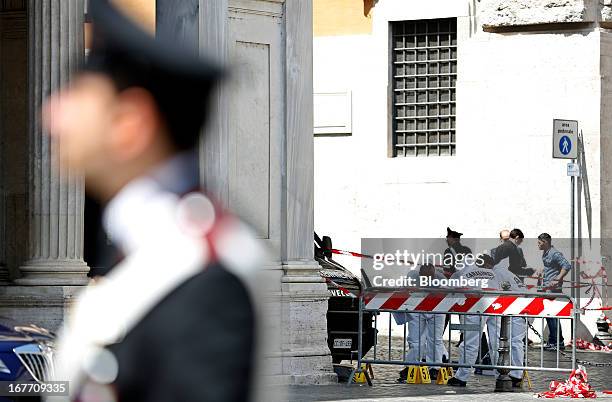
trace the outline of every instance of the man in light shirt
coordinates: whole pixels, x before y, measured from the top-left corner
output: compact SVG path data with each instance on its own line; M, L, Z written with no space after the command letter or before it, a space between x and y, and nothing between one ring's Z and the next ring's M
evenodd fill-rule
M570 271L572 267L568 260L552 244L552 237L547 233L543 233L538 236L538 248L543 251L542 258L544 267L543 274L543 285L547 292L558 293L562 293L562 285L565 277ZM561 350L565 350L564 340L561 328L558 328L559 323L559 319L555 318L546 318L549 331L548 344L544 349L551 350L556 350L558 342ZM559 333L559 337L557 340L557 330Z

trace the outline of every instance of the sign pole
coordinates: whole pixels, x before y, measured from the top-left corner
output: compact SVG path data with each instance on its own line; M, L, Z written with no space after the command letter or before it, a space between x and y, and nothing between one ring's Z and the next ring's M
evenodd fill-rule
M577 192L576 196L577 224L577 254L578 258L581 258L583 254L582 247L583 246L582 241L582 184L583 180L582 176L584 160L583 161L582 154L583 150L582 149L583 145L582 140L582 132L580 132L578 138L577 147L578 145L578 167L580 175L577 181L576 186ZM576 265L579 266L580 262Z
M571 233L571 242L570 246L571 250L571 263L572 269L571 276L572 280L571 296L575 299L575 294L576 272L575 268L576 264L575 261L576 257L575 252L575 181L576 183L575 176L572 175L571 178ZM572 163L575 163L575 159L572 159Z
M580 280L581 262L583 254L582 222L582 194L585 168L584 166L586 163L585 159L584 142L582 131L579 131L578 140L577 144L578 148L578 162L580 174L577 181L577 229L577 256L578 260L574 267L573 278L574 286L577 286L576 280ZM574 301L575 305L574 307L578 310L580 307L580 302L581 288L577 288Z
M571 274L572 286L576 281L576 273L575 269L576 264L575 235L575 213L576 191L576 181L575 177L580 175L581 167L576 164L576 160L580 158L579 153L578 120L573 120L553 119L553 134L552 138L553 142L552 153L552 158L566 159L571 160L567 167L567 173L571 179L570 184L571 188L570 197L570 228L571 232L570 236ZM573 285L571 292L573 298L576 293Z
M571 214L571 268L571 297L574 304L573 309L573 320L571 321L572 351L572 369L575 369L576 363L576 339L577 325L580 319L579 310L579 301L576 296L580 294L578 288L576 288L577 275L576 271L578 264L576 263L575 248L575 204L575 176L571 176L571 195L572 199ZM578 140L577 145L579 149L580 146ZM572 159L572 163L575 163L575 159ZM581 212L579 208L578 212L579 216ZM560 325L560 320L557 324ZM580 216L578 220L580 223Z
M553 119L553 134L552 138L553 142L553 158L566 159L572 160L567 167L567 173L571 179L570 183L571 187L570 195L571 199L570 206L570 225L571 233L570 237L571 271L571 297L574 304L572 328L572 368L575 368L576 363L575 356L576 327L580 317L578 307L580 303L576 295L580 294L576 287L577 275L576 268L580 264L576 264L575 235L575 230L576 176L580 176L583 170L582 160L580 152L580 139L578 131L578 121L572 120ZM578 221L580 225L581 220L579 208L578 213L579 214ZM579 233L581 238L581 228L579 228ZM580 249L582 245L580 241L579 245ZM583 254L580 250L579 254ZM579 163L576 163L577 158Z

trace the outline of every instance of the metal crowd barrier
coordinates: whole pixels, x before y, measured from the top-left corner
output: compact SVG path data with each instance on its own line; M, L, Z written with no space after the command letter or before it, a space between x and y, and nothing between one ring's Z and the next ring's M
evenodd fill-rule
M446 289L372 287L364 290L359 297L359 328L363 328L363 312L373 312L376 337L370 356L366 357L362 354L363 330L358 333L357 366L350 375L348 384L353 383L355 374L364 373L368 381L368 385L372 385L369 376L362 366L380 364L408 366L465 367L488 369L568 372L576 368L576 328L575 321L579 314L578 310L574 308L573 298L561 293L547 293ZM392 358L392 325L393 315L389 313L388 343L381 352L378 329L378 315L384 312L399 314L414 314L418 316L423 314L456 315L460 317L471 316L479 317L479 328L468 328L463 323L458 325L449 320L447 362L422 361L421 344L423 327L419 324L419 360L410 362L407 358L407 323L403 324L402 358ZM451 362L452 349L451 330L465 331L478 330L478 362L482 359L481 341L483 321L487 317L517 317L525 320L523 344L524 350L524 363L521 367L492 361L491 364ZM528 360L528 328L529 320L541 318L541 334L544 334L544 323L546 318L557 318L557 338L555 365L550 367L545 365L543 340L540 346L539 366ZM571 367L560 367L560 346L561 320L569 320L571 325L572 350ZM506 346L499 343L499 353L505 347L509 347L511 353L512 328L511 319L505 319L508 333ZM465 356L466 341L462 342ZM509 363L511 355L507 355ZM432 355L436 356L435 348Z

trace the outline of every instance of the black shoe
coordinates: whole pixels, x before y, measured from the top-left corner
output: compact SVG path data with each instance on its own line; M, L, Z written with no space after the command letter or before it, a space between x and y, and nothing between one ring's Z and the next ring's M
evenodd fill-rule
M510 376L512 382L512 386L513 388L517 388L521 389L522 387L522 378L517 378Z
M397 380L398 383L402 383L406 382L407 379L408 367L406 367L399 372L399 377Z
M454 377L452 377L448 380L447 385L451 386L460 387L466 387L467 383L468 382L464 381L458 379Z
M434 382L436 381L438 374L438 369L434 368L430 368L429 371L430 379Z

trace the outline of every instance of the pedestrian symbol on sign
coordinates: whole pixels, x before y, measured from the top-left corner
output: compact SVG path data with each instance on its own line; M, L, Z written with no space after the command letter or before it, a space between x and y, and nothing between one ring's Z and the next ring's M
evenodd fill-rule
M559 142L559 148L560 152L564 155L568 155L570 153L572 146L571 140L568 136L564 135L565 136L562 136Z
M578 149L577 143L578 122L574 120L569 120L553 119L553 131L552 144L553 158L570 159L576 159L578 155L577 151Z

